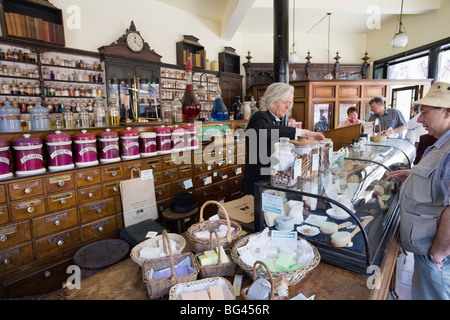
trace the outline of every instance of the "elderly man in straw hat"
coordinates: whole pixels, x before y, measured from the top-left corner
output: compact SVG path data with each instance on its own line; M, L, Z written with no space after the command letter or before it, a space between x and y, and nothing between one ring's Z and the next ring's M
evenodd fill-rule
M412 299L450 300L450 294L450 139L450 83L438 82L432 86L424 98L414 102L420 104L421 114L418 120L437 140L432 146L428 147L419 163L413 167L411 171L405 170L391 172L392 176L404 182L400 195L400 208L401 212L400 233L402 246L406 251L414 253L415 264L412 285Z

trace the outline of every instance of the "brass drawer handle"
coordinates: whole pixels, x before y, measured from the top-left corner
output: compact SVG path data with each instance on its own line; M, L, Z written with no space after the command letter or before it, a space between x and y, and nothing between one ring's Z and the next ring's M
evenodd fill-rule
M59 202L63 205L67 204L67 200L65 199L63 199Z
M60 246L64 245L64 241L62 240L58 240L57 245Z
M99 209L96 209L97 214L98 213L102 213L102 209L101 208L97 208Z
M117 176L117 172L116 171L112 171L114 172L111 172L111 174L113 177Z
M32 192L32 188L28 187L24 189L24 193L26 194L30 194Z
M98 229L99 232L103 232L104 230L104 229L101 225Z
M59 187L63 187L65 185L65 181L59 181L58 184Z
M57 220L54 222L55 226L59 226L61 224L60 220Z
M93 198L94 197L94 193L90 192L88 195L89 198Z
M29 207L25 210L29 213L30 213L34 212L34 207Z
M118 187L114 187L113 190L114 192L118 192L119 191Z
M1 235L3 236L0 236L0 242L6 242L8 239L9 238L5 235Z
M10 260L7 258L5 258L2 263L5 265L6 265L10 264Z
M92 181L93 179L93 177L91 176L89 176L85 179L88 181Z

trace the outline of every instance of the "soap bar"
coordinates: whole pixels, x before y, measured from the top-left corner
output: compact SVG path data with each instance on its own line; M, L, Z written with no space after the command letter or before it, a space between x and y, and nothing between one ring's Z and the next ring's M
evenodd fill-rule
M278 257L275 263L275 267L276 271L278 271L283 272L288 270L291 266L295 264L295 262L292 257L292 256L284 252L281 252Z
M160 249L155 247L145 247L140 250L140 258L145 259L154 259L158 257L160 252Z
M275 268L274 264L272 259L267 259L262 261L269 269L269 271L274 272L276 271ZM262 266L260 266L260 268L264 268L264 270L266 269Z
M160 279L169 278L171 275L170 268L167 268L153 273L153 279ZM175 271L175 275L176 277L187 276L189 273L189 268L186 266L175 266L174 271Z
M280 246L280 252L284 252L290 255L294 260L296 256L296 252L292 250L286 246L282 246L281 248Z
M220 253L221 261L222 263L226 263L230 262L229 257L227 256L225 251L221 245L220 247L216 248L217 255L218 254L220 249Z
M225 300L225 299L222 287L221 285L213 285L209 287L210 296L211 300Z
M181 300L195 300L195 293L193 292L185 292L185 293L180 294Z
M268 257L276 257L276 256L278 253L278 249L274 247L262 247L259 249L261 253L265 253Z
M200 290L202 291L198 291L194 292L195 296L195 299L198 300L210 300L210 298L207 291L205 290Z
M210 258L205 255L200 255L198 258L201 266L205 266L213 264L211 258Z
M217 253L213 250L208 250L204 252L204 255L210 259L212 265L213 264L217 264L218 262L218 257Z

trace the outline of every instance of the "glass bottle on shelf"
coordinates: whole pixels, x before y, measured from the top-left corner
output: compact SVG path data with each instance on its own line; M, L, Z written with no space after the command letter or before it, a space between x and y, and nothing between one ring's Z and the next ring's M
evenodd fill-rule
M192 78L192 64L189 56L186 63L187 81L186 86L182 100L182 106L183 118L188 122L194 122L199 113L200 113L201 107L194 92Z
M73 129L73 114L69 109L65 109L62 113L63 113L64 127L64 128L69 129Z
M215 121L223 121L227 120L228 116L228 109L227 109L221 96L221 91L217 89L216 96L213 107L211 111L211 118Z
M174 123L178 123L183 122L182 107L182 105L179 99L178 95L175 95L174 99L171 105L172 107L172 119Z
M18 94L19 90L18 92L18 88L17 84L13 79L11 86L11 93L15 95Z
M110 98L110 103L108 121L109 119L109 126L113 126L115 127L120 125L120 112L119 108L116 104L116 99L114 98Z
M6 80L3 80L2 87L2 93L5 94L11 94L11 90L10 85Z
M106 125L106 113L104 105L102 99L97 99L95 100L94 117L94 121L95 119L94 126L97 127L105 127Z
M25 87L21 81L19 84L18 91L19 89L19 94L21 95L25 95Z
M235 120L242 120L243 118L243 105L241 102L241 97L236 95L235 102L233 105L234 117Z
M41 95L41 88L39 82L36 82L34 86L34 91L35 95Z
M89 127L89 114L86 109L87 107L86 103L82 103L81 102L80 107L81 110L79 114L80 122L81 127Z
M171 123L172 121L172 107L169 103L165 102L163 102L162 105L162 121L165 123Z

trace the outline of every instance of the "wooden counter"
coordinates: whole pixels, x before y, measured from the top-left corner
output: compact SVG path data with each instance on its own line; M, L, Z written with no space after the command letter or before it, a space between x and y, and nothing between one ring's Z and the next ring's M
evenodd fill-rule
M314 295L316 300L382 300L389 299L389 290L395 274L397 258L399 253L400 245L396 236L386 248L385 255L380 271L380 279L381 285L379 289L369 289L367 285L368 279L370 280L376 276L365 276L322 262L305 276L299 283L289 288L290 298L302 293L307 297ZM41 297L40 300L149 300L145 283L142 279L141 267L128 258L110 267L81 281L81 289L71 289L65 288ZM242 287L250 285L250 278L245 274ZM236 266L236 274L244 274L243 270ZM229 282L233 283L233 277L228 277ZM239 295L238 299L242 299Z

